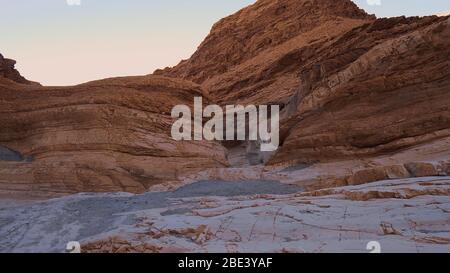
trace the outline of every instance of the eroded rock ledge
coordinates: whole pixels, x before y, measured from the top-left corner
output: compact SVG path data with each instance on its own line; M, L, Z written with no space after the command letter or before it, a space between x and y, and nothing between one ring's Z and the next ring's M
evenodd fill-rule
M202 169L226 166L225 150L219 144L207 142L177 142L171 139L170 132L173 121L170 115L172 107L179 104L190 105L201 92L198 85L185 81L154 76L113 78L70 87L19 87L12 85L0 89L0 142L2 146L33 158L33 162L22 162L0 161L0 190L4 192L49 195L67 194L81 192L112 192L116 191L141 192L156 184L177 181L179 176L195 172Z
M450 22L448 17L405 17L377 19L361 10L351 0L293 0L283 1L262 0L218 22L193 56L175 67L157 71L158 76L130 77L103 80L71 87L41 87L21 84L0 76L0 145L33 161L0 161L0 190L9 193L25 193L54 195L91 191L96 192L115 191L142 192L156 187L171 188L203 176L273 179L305 187L310 190L364 183L387 179L446 175L449 157L450 125L450 43ZM239 167L244 156L213 142L175 142L170 138L171 108L178 104L192 105L193 97L201 95L218 104L280 104L282 108L282 147L263 165L255 167L255 171ZM236 168L226 168L236 159ZM298 168L286 174L285 168Z
M22 76L21 76L20 72L15 69L15 65L17 61L5 58L4 57L0 52L0 78L2 78L10 80L17 83L26 84L30 84L39 85L38 83L32 82L29 81Z

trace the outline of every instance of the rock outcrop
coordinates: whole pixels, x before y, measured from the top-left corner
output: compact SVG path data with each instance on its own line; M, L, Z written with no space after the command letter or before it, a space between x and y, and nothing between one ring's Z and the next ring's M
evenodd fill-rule
M142 192L155 184L176 181L180 175L193 172L200 169L226 166L225 150L218 144L206 142L177 142L172 139L170 134L173 121L170 110L177 104L192 105L195 97L201 93L198 85L185 81L154 76L113 78L70 87L47 87L0 85L0 146L21 155L14 158L26 160L0 160L0 190L8 192L38 194L66 194L80 192L126 191L131 192Z
M16 61L15 60L7 59L1 54L0 55L0 79L2 78L10 80L18 83L27 84L36 84L38 83L31 82L24 78L15 68Z
M373 21L375 17L367 14L356 6L353 2L345 0L315 0L311 1L285 0L261 0L229 17L223 19L214 25L211 32L191 58L182 62L176 67L155 71L155 73L173 77L188 79L203 85L205 91L216 101L224 104L247 103L278 103L287 102L299 84L298 69L303 62L325 43L337 38L346 32L360 25Z
M448 17L402 17L377 19L360 10L350 1L305 1L261 1L217 23L194 55L174 68L155 71L159 74L189 79L201 84L205 93L221 104L279 104L283 108L281 137L282 146L269 162L268 165L305 164L363 158L390 154L422 144L450 137L450 91L449 48L450 22Z

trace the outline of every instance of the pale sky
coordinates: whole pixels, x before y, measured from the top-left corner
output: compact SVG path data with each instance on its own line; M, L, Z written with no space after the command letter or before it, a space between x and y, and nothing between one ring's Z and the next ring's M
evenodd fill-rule
M254 0L81 0L81 6L69 6L66 0L0 0L1 13L0 20L0 52L6 57L17 60L17 67L22 74L29 79L47 85L70 85L107 77L148 74L159 68L176 65L180 60L188 58L208 33L214 22L254 2ZM429 15L450 10L450 0L355 0L361 8L380 17L407 15Z

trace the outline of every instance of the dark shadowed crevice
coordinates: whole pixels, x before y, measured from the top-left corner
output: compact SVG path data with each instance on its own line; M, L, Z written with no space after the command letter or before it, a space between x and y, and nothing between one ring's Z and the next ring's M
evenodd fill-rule
M13 161L20 162L24 161L29 162L35 160L31 157L25 156L21 154L21 153L0 145L0 161Z

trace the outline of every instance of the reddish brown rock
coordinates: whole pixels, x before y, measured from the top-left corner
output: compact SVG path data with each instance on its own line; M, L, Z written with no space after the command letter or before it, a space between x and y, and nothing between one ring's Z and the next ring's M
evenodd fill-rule
M172 139L170 133L173 120L170 116L172 107L179 104L192 105L194 96L200 95L199 87L195 84L185 81L153 76L108 79L70 87L52 88L31 86L26 88L13 86L0 88L0 147L20 153L22 160L10 161L0 161L0 190L16 192L51 194L83 192L117 191L142 192L154 185L178 180L179 176L188 174L205 168L220 167L227 165L224 149L218 144L211 142L177 142Z
M352 175L348 181L349 186L350 185L357 185L366 184L372 182L384 180L388 179L388 177L384 168L375 168L371 169L367 169L356 172L353 176Z
M268 164L275 165L322 162L362 158L393 153L435 140L449 137L450 122L449 99L450 81L449 66L450 52L448 43L450 35L448 18L435 16L425 17L404 17L376 19L360 10L349 0L336 1L260 1L217 23L192 57L173 68L155 71L159 74L189 79L200 83L205 93L221 104L280 104L282 108L282 146Z
M205 90L215 100L224 104L229 103L285 103L294 92L299 84L298 72L302 62L309 58L322 46L355 27L374 20L374 17L369 15L357 7L353 2L346 0L315 0L311 1L301 0L287 0L283 1L262 0L216 23L208 36L189 60L182 61L178 66L157 71L154 73L175 77L185 78L203 84Z
M448 162L443 162L442 161L441 166L443 173L444 173L448 175L450 175L450 161L446 161Z
M155 185L177 183L180 178L205 170L211 173L222 173L211 169L229 166L223 145L209 142L173 142L169 135L172 120L169 115L172 107L178 104L192 104L194 96L202 94L219 104L280 104L283 108L281 130L282 145L269 161L268 166L303 165L364 159L393 155L436 141L442 142L446 151L450 134L450 22L448 18L435 16L425 17L377 19L361 10L351 0L289 0L283 1L262 0L217 23L192 57L173 68L156 71L157 76L133 77L103 80L77 86L57 88L26 86L16 73L4 69L0 78L0 157L8 160L0 160L0 190L51 193L69 193L83 191L119 191L141 192ZM411 174L403 166L416 158L403 158L391 163L347 170L342 174L336 169L310 180L309 188L373 182L382 179L404 178ZM230 152L229 161L245 159L246 147ZM419 169L419 176L436 174ZM238 177L254 176L245 170ZM430 150L427 160L435 161ZM436 170L441 175L447 170Z
M415 177L438 176L439 172L435 165L431 163L417 162L413 162L415 163L409 163L405 165L409 172Z
M38 85L37 83L31 82L24 78L15 68L16 61L14 60L4 58L2 54L0 52L0 79L2 78L7 79L13 81L17 83L28 84L33 84Z
M303 162L329 161L347 159L354 159L392 153L434 140L448 138L450 134L450 73L448 68L450 64L450 22L447 18L429 17L427 18L405 18L383 19L356 29L342 37L327 54L311 64L309 69L304 70L300 88L289 109L291 115L285 119L282 130L283 144L281 148L272 160L270 164L279 164L290 161ZM350 61L337 52L342 47L341 51L358 52L361 47L361 53L353 56Z

